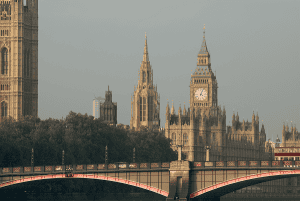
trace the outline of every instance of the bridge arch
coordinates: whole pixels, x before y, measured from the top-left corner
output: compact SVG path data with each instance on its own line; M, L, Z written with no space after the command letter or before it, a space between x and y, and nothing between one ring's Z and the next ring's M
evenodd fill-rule
M91 174L51 174L47 175L38 175L20 179L5 182L0 184L0 188L8 187L9 186L19 184L26 182L42 180L51 179L71 178L82 179L92 179L108 181L116 182L129 185L134 186L138 188L145 189L164 196L168 198L169 193L160 189L144 184L124 179L113 177L99 175Z
M284 178L288 178L298 176L300 175L300 170L294 170L288 171L284 170L278 170L280 171L257 174L246 176L233 179L216 184L204 189L199 190L190 194L190 198L193 199L205 198L220 197L227 194L245 187L257 184L268 181L280 179Z

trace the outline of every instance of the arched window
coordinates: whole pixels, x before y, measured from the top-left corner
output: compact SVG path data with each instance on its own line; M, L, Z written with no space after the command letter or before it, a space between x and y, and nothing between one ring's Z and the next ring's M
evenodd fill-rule
M147 81L146 80L146 74L143 70L143 82Z
M188 136L185 132L183 135L183 142L184 144L183 143L184 146L188 145Z
M3 48L2 52L1 53L2 64L1 65L1 74L7 74L8 70L8 52L7 48Z
M172 133L172 145L175 145L176 143L176 134L174 133Z
M7 117L7 103L3 102L1 104L1 118L6 117Z

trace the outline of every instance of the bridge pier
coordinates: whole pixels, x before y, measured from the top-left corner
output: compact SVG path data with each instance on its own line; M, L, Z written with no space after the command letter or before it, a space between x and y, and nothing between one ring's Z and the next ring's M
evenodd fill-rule
M169 191L169 195L167 199L166 198L167 201L174 200L174 198L178 198L176 199L182 201L187 201L189 198L189 182L190 166L190 162L188 161L179 160L175 161L170 162L170 178Z

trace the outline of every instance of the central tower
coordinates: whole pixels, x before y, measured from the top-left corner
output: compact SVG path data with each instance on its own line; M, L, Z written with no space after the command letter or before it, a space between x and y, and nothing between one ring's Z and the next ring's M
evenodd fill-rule
M160 117L159 115L160 111L160 107L159 96L157 92L157 86L153 86L153 71L150 64L148 53L147 38L145 33L145 44L144 51L143 60L140 67L138 84L136 88L134 86L134 95L131 101L131 113L130 128L134 130L139 131L142 125L143 126L151 130L153 129L157 130L160 126Z

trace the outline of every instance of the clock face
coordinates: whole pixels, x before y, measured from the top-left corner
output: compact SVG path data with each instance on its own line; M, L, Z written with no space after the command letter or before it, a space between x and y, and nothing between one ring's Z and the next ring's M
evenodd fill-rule
M196 89L195 96L198 100L203 100L207 97L207 93L205 89L201 88L200 87L197 91Z

